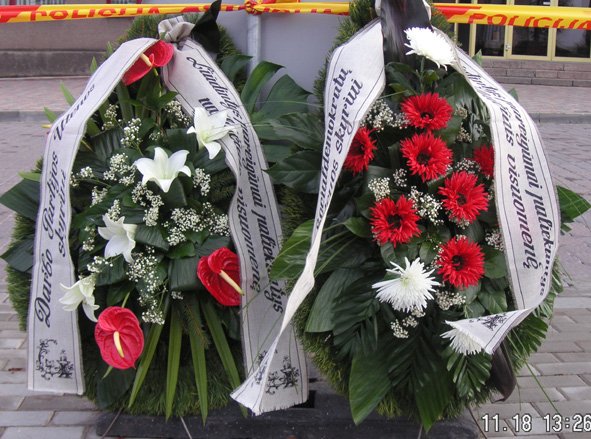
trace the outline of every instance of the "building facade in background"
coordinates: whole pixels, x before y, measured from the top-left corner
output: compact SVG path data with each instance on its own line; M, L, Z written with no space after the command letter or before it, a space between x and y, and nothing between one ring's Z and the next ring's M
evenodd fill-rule
M498 59L508 59L567 62L591 62L591 32L583 30L531 28L504 26L476 25L461 24L455 26L457 37L462 47L472 55L480 51L483 56ZM539 6L554 7L580 7L587 8L591 7L591 0L456 0L457 3Z

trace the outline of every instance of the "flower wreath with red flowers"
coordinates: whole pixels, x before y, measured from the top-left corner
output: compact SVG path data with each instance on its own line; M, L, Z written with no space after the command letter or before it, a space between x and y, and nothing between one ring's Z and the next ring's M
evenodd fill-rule
M201 414L205 422L209 410L226 405L231 391L240 385L243 374L239 308L241 304L240 265L232 243L227 212L236 188L235 177L227 165L219 141L236 129L229 123L227 109L210 115L204 108L194 108L194 114L185 114L173 91L168 91L157 69L170 62L174 49L172 45L159 39L131 65L114 91L90 119L70 177L73 218L70 233L70 251L73 256L77 282L56 289L56 298L66 311L78 312L87 394L102 409L125 410L136 414L178 416ZM239 54L224 31L220 31L218 65L222 65L240 93L253 101L250 117L263 119L263 114L273 114L275 127L283 115L296 111L300 118L306 116L308 94L286 75L273 85L269 80L282 66L263 62L264 75L246 73L247 56ZM9 250L4 256L8 264L11 298L17 306L23 327L27 317L28 287L33 255L22 251L16 259ZM25 213L39 208L32 198L19 196L24 186L39 191L39 171L10 191L22 200L12 207L18 214L12 250L32 242L35 231L34 217ZM142 17L135 20L128 34L138 37L157 37L156 23L168 17ZM267 87L274 96L283 96L289 103L275 100L266 107L260 93ZM200 23L213 19L209 14L184 16L199 29ZM274 133L263 124L257 125L267 130L257 133L263 146ZM211 20L203 36L212 36Z
M449 342L447 322L482 317L515 309L509 283L494 198L493 171L494 157L487 110L463 77L446 63L443 54L407 56L404 62L391 62L385 66L387 88L370 110L354 138L334 192L315 271L315 287L295 318L303 341L319 369L337 389L349 396L354 422L360 422L374 409L387 416L411 416L428 429L438 420L459 415L466 406L483 402L496 390L507 396L516 373L543 340L552 310L553 299L562 287L555 269L551 291L545 303L513 330L494 356L473 349L468 340ZM312 198L319 189L320 174L305 181L290 178L305 157L309 163L320 163L321 146L316 146L317 157L311 158L310 146L269 169L276 183L286 186L285 211L295 229L274 264L272 275L294 282L303 270L314 215ZM353 2L340 43L367 24L370 14L369 1ZM563 187L558 193L568 193L580 203L579 215L590 207L588 203ZM576 215L563 214L563 222L572 221ZM415 47L409 34L405 47ZM310 136L310 142L323 142L316 136Z

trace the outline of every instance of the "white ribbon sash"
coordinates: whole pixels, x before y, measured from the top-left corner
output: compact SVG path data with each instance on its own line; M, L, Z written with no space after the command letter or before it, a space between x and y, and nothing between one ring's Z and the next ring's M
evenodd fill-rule
M70 175L79 144L84 135L87 120L93 115L119 82L125 72L147 48L157 40L139 39L124 44L97 69L90 79L84 91L71 108L54 123L47 138L42 171L40 207L37 219L30 305L28 319L28 387L32 390L83 394L84 386L80 339L76 312L64 311L58 300L63 294L59 284L70 286L77 282L69 248L69 232L71 220L71 209L69 191Z
M268 273L272 262L279 252L282 236L279 213L272 184L269 177L264 171L267 167L260 143L237 93L232 84L200 45L191 40L185 39L190 28L175 18L161 23L160 31L170 31L165 38L178 42L173 61L163 69L163 77L168 89L178 93L177 98L187 113L192 113L195 107L204 107L210 114L225 109L229 110L228 125L236 125L236 131L220 141L226 154L226 162L236 176L237 190L232 202L229 214L230 228L240 261L241 286L245 294L242 299L242 328L244 353L247 373L258 368L268 352L275 354L272 360L265 363L266 376L253 375L265 396L263 411L277 410L304 402L309 394L305 358L290 324L279 336L279 325L284 313L286 299L283 282L270 281Z
M274 380L273 366L278 358L275 349L286 332L295 313L314 285L314 269L316 265L324 225L336 183L353 138L363 118L373 103L380 95L385 85L381 27L378 22L374 21L358 33L348 42L334 51L326 77L325 102L325 136L319 196L316 212L311 245L303 272L297 281L289 297L279 335L275 339L260 365L232 395L235 400L248 407L256 414L287 406L274 406L267 391L268 383Z
M461 72L487 107L490 117L490 125L495 155L494 187L498 218L504 242L506 261L517 310L510 312L447 323L470 336L488 353L492 353L511 329L517 325L547 297L552 281L552 269L557 250L560 227L559 210L547 160L544 153L543 144L536 126L528 114L509 93L465 53L457 48L448 40L456 52L457 58L455 68Z

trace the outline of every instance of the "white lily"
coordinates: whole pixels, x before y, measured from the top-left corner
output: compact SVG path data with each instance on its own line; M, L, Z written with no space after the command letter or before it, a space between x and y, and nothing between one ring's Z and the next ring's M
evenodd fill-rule
M58 300L62 304L65 311L75 311L81 303L86 316L92 321L96 322L97 320L93 312L100 307L95 304L94 291L96 278L95 274L79 279L76 283L69 287L62 284L59 285L65 292L64 296Z
M405 30L405 32L410 44L404 44L411 49L407 54L415 54L426 57L435 63L440 67L443 66L447 69L447 65L453 64L454 59L454 55L451 47L444 37L429 28L414 27Z
M208 151L209 155L209 159L214 159L221 149L221 145L216 141L221 139L231 132L235 131L235 126L225 126L228 116L228 110L220 111L209 115L205 109L201 107L195 107L194 114L194 126L190 127L187 132L188 134L195 133L200 147L205 147Z
M191 176L191 171L185 164L189 152L185 150L178 151L174 153L169 157L162 148L156 146L155 150L154 159L145 158L141 158L135 161L134 164L142 175L142 184L144 185L149 181L153 181L167 194L173 181L181 172L188 176Z
M106 214L102 217L106 227L99 227L98 230L100 236L109 241L108 242L105 248L105 258L116 256L122 254L128 263L134 262L131 253L137 243L134 241L137 225L124 223L125 217L119 218L116 222L111 220Z
M391 274L398 275L397 278L385 280L377 283L371 287L378 290L377 298L382 302L388 302L395 310L410 312L414 309L420 308L421 310L427 307L427 299L433 299L432 292L439 283L430 276L433 270L427 272L424 268L424 264L417 258L411 264L407 258L405 258L406 267L404 268L392 262L394 268L385 270Z

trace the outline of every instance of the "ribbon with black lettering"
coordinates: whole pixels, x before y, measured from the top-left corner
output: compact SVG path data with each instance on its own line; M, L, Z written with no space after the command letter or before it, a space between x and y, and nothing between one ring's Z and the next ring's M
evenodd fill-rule
M174 59L163 70L162 76L168 89L178 93L177 99L189 114L193 113L195 107L202 107L210 113L229 109L228 124L236 127L236 131L220 141L225 152L226 162L235 175L237 189L229 210L230 229L239 258L241 286L244 292L241 309L243 346L247 373L253 373L271 353L275 354L272 360L265 363L265 375L253 375L265 395L265 400L261 407L262 411L270 411L289 407L304 402L308 396L308 382L305 358L290 324L279 335L279 325L284 315L286 298L284 282L270 281L268 274L271 264L279 251L282 238L278 208L271 180L264 170L268 168L260 143L238 95L232 84L200 45L187 38L193 26L183 22L181 17L160 22L159 32L165 32L165 39L176 44Z
M555 191L540 135L532 119L522 106L479 65L447 39L457 56L454 67L463 74L488 109L495 156L494 175L495 198L499 222L505 247L505 257L517 310L473 319L468 319L447 323L456 329L470 336L488 353L492 353L511 329L517 325L547 297L552 281L552 270L557 251L560 228L560 220Z
M257 415L273 409L268 389L275 376L273 367L282 357L275 349L280 343L281 337L289 331L291 319L314 285L314 274L324 226L336 183L353 138L363 118L373 103L380 95L385 85L384 65L382 49L382 37L380 23L375 20L346 43L335 50L332 56L326 76L325 103L325 136L319 194L312 236L311 247L306 258L306 264L289 297L279 335L275 339L258 367L232 395L235 400L248 407Z
M28 317L28 387L32 390L83 394L84 383L77 313L65 311L58 300L63 293L59 284L69 286L77 282L70 254L69 233L71 218L71 208L69 192L70 174L80 142L85 132L87 122L120 81L125 72L147 48L157 41L152 39L137 39L124 44L100 66L90 79L84 91L69 110L54 123L47 137L42 170L40 206L37 220L34 252L35 262L33 267L30 306Z

